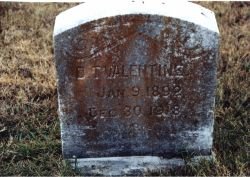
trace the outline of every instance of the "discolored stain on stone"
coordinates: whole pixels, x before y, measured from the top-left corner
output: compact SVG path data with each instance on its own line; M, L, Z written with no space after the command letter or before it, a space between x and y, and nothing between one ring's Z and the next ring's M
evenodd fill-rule
M72 158L73 155L79 158L126 156L159 156L167 158L181 157L185 154L193 156L198 155L211 155L212 141L214 97L216 82L216 61L218 53L218 33L196 24L175 18L165 16L148 14L130 14L103 18L84 23L54 36L56 65L58 78L59 110L61 125L61 131L63 147L63 154L65 158Z

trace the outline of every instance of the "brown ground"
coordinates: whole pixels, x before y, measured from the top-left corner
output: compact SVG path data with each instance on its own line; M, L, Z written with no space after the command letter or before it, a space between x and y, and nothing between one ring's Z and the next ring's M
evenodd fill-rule
M7 175L74 175L78 173L71 170L68 165L62 162L59 123L57 112L57 95L55 77L55 69L53 57L53 46L52 35L55 16L64 10L76 4L36 3L20 3L0 2L0 9L0 130L0 176ZM214 151L217 158L213 163L205 161L196 166L189 166L177 171L163 172L163 175L204 175L208 176L215 175L250 175L249 153L250 149L250 47L250 2L202 2L199 3L215 12L221 35L220 59L218 65L218 82L216 98L214 145Z

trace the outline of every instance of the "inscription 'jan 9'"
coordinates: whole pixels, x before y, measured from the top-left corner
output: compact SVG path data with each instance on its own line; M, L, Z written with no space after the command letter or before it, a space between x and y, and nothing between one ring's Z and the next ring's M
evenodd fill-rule
M132 86L124 88L125 87L119 87L111 88L107 86L101 86L98 90L94 91L90 88L83 91L85 96L88 97L88 96L92 97L103 98L117 98L136 97L167 97L171 96L175 98L181 97L182 93L182 89L180 85L176 84L172 84L174 85L155 85L143 87L137 86Z
M82 113L82 117L87 117L91 119L102 118L116 118L121 116L125 118L131 118L141 116L155 116L165 118L170 116L179 116L180 112L179 107L177 102L182 98L182 86L184 71L184 66L180 63L182 62L161 64L157 63L139 64L134 64L120 65L114 64L108 65L102 64L86 64L82 59L77 61L76 77L80 84L81 80L94 80L89 82L98 83L98 88L94 89L91 86L85 85L85 87L78 87L78 91L83 93L82 95L85 97L95 98L97 105L99 101L108 99L111 103L118 101L117 99L123 99L125 98L138 100L139 99L147 100L149 101L147 105L117 105L112 108L103 108L97 107L93 101L88 107L82 106L81 109L85 109ZM164 99L166 103L163 105L157 103L158 98ZM141 79L148 79L149 77L148 84L140 84ZM136 85L129 83L129 81L135 79L138 81ZM164 79L164 82L158 82L157 79ZM174 99L175 104L169 100ZM150 78L157 78L155 80ZM105 82L98 82L101 80ZM109 80L116 80L114 82Z

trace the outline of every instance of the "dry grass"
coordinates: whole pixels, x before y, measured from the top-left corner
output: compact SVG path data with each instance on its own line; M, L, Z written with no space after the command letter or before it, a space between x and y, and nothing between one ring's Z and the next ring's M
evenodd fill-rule
M6 175L77 175L77 173L71 170L68 165L62 162L59 123L57 112L57 96L55 78L55 70L53 58L52 33L55 16L62 11L76 4L54 4L14 3L0 2L0 9L0 129L0 176ZM250 84L250 2L243 3L201 2L203 6L215 11L221 35L220 59L218 65L218 83L216 99L216 113L214 138L214 149L217 159L213 162L204 161L196 166L188 166L181 170L165 172L164 175L204 175L208 176L215 175L250 175L249 160L250 142L250 98L249 94Z

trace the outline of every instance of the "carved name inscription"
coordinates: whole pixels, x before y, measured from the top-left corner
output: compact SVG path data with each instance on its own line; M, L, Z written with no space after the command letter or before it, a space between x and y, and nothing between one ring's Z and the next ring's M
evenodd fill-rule
M77 90L78 93L83 92L83 97L90 97L94 99L109 99L112 103L113 99L122 100L127 98L132 99L143 99L141 100L149 99L149 100L162 98L167 99L173 99L177 100L182 98L182 92L181 83L184 78L183 73L183 65L174 66L169 63L165 65L157 64L146 64L142 65L138 64L122 65L116 65L106 66L96 65L92 66L91 64L84 66L84 60L82 59L77 60L77 70L76 77L79 82L89 80L94 83L97 80L109 80L109 82L128 82L131 80L136 80L138 81L142 79L146 80L157 79L164 81L164 85L153 81L148 85L144 85L136 84L138 85L129 84L129 86L123 85L116 85L112 87L108 84L99 85L95 90L87 86L84 88ZM136 105L122 105L110 108L105 108L99 109L97 106L85 107L80 108L85 111L85 115L82 114L83 117L95 118L118 118L122 117L127 118L131 118L135 116L149 116L166 117L167 113L171 113L172 117L175 117L180 114L178 103L173 104L157 105L148 105L147 110L142 109L146 106Z
M210 113L213 108L216 64L215 60L217 51L215 45L217 41L216 34L194 24L166 17L149 15L126 15L97 20L74 28L55 37L57 62L59 103L62 125L63 152L65 157L88 157L154 155L174 157L180 156L184 153L205 155L211 153L211 144L210 140L201 141L207 137L202 128L209 128L212 117ZM211 40L206 40L207 36Z
M92 71L91 75L93 78L98 79L104 78L109 79L113 79L118 77L121 78L142 77L146 78L151 77L164 77L162 78L171 77L183 77L183 66L179 65L174 68L170 68L170 66L166 65L155 64L147 65L142 65L132 64L128 66L121 65L121 66L117 65L109 66L91 66L91 68L87 68L84 66L80 66L77 68L77 72L76 76L79 80L84 79L86 79L86 77L87 76L90 76L89 73L85 76L85 72L83 71L87 70L91 72ZM83 62L85 60L79 60Z

